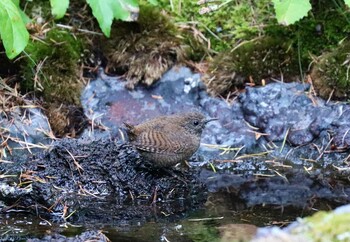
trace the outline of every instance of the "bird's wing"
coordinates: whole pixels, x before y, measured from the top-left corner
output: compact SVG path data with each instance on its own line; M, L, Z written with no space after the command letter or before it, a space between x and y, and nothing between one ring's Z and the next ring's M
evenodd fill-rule
M137 138L133 143L137 149L147 152L157 153L164 154L181 154L186 153L187 147L184 137L172 137L168 135L165 135L161 132L156 130L152 130L148 132L143 132L139 134Z

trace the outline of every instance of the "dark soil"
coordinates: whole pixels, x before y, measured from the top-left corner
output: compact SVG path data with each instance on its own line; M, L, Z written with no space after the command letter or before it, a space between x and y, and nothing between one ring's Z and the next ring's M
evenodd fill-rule
M1 167L1 172L18 173L18 177L1 182L8 185L7 190L10 194L1 193L0 197L8 206L25 208L30 211L37 213L43 216L52 216L56 219L62 219L68 216L71 212L76 211L68 220L74 222L98 221L100 224L109 223L125 224L134 220L145 221L157 215L160 211L176 215L202 206L205 200L205 187L197 178L197 170L160 170L154 169L140 158L133 148L126 144L115 143L111 141L87 141L72 139L58 141L50 151L40 154L16 167ZM13 182L17 183L21 181L23 189L11 187Z

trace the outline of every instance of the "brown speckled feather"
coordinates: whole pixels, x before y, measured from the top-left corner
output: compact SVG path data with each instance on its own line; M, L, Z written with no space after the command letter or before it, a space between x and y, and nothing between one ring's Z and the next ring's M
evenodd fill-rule
M132 142L136 148L147 152L150 152L170 155L175 154L187 153L192 146L196 151L196 145L198 142L196 137L194 141L192 136L187 135L183 135L179 137L171 137L175 135L164 134L160 131L156 130L151 130L148 132L143 132L139 134L135 141ZM193 139L192 143L196 143L190 145L187 143Z
M135 126L124 123L125 124L130 142L140 153L144 157L148 160L152 161L155 165L164 167L168 166L172 166L191 157L199 147L202 130L207 122L202 114L194 112L176 115L162 116L156 118Z

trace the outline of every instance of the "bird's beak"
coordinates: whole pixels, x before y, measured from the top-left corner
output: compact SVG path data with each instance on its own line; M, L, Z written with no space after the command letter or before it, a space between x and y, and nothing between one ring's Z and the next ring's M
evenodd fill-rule
M205 124L209 123L209 122L218 120L218 118L213 118L205 120Z

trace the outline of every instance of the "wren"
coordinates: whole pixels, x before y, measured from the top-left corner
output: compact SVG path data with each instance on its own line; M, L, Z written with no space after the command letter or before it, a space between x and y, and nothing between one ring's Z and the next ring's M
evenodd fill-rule
M160 116L143 123L135 126L125 123L126 129L130 142L146 160L150 162L156 167L171 167L190 158L197 150L199 148L202 132L206 124L217 119L206 119L204 115L198 112L187 112L189 113L184 113L165 116Z

